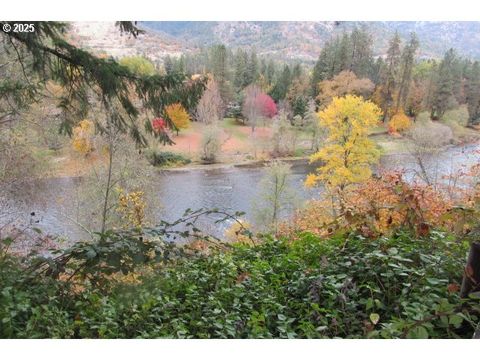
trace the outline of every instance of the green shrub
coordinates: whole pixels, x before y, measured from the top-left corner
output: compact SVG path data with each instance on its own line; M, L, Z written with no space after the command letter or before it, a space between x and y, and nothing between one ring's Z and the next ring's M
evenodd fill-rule
M468 125L469 113L466 105L464 105L460 106L460 107L446 111L441 120L446 124L450 126L454 125L452 126L458 125L464 127Z
M298 241L267 239L259 246L236 245L229 251L219 251L207 256L199 254L181 258L140 278L138 283L113 283L110 288L97 289L86 282L83 291L72 293L64 283L44 277L25 278L17 263L4 261L0 267L2 285L0 295L0 337L164 338L378 338L470 338L478 320L479 300L462 303L457 291L462 277L468 243L464 244L441 232L432 232L428 237L417 239L407 233L400 233L390 238L368 239L358 236L340 236L325 240L310 234L302 234Z
M167 152L151 150L152 151L148 151L146 155L148 160L153 166L164 167L178 166L188 164L192 161L191 160L179 154L171 152Z

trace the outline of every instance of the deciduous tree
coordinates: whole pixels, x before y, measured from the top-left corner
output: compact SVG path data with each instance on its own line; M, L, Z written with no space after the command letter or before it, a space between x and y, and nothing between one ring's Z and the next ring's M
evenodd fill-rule
M258 122L262 118L272 118L277 112L276 105L272 98L266 94L262 92L260 88L256 85L249 85L245 90L245 95L242 107L242 112L245 117L250 125L253 133Z
M87 119L83 119L73 130L73 136L72 145L74 149L82 155L86 156L92 152L94 148L93 146L94 126L93 122Z
M374 89L374 85L372 81L367 78L359 79L357 77L352 71L343 71L334 76L332 80L324 80L318 84L319 93L316 99L322 107L327 107L333 97L340 97L348 94L352 94L368 98L372 93Z
M208 81L207 87L202 96L196 108L196 119L203 123L215 123L223 118L224 108L224 104L220 94L218 86L216 82L212 79Z
M352 94L341 98L334 98L329 106L319 113L320 123L328 131L324 146L310 158L310 162L319 162L323 165L317 168L317 173L307 175L306 186L313 186L319 181L323 181L329 189L333 190L337 189L342 190L350 184L364 181L371 176L370 166L379 160L379 152L375 145L368 137L369 133L373 127L377 125L382 111L374 104Z
M177 136L180 129L187 129L190 125L190 117L188 113L183 106L179 103L175 103L167 106L165 109L167 115L173 123L177 132Z
M277 234L278 229L278 225L282 215L287 211L294 209L295 194L288 182L288 178L291 174L290 166L274 160L267 168L266 173L260 183L260 191L258 200L254 203L255 215L258 225L261 230L272 231Z

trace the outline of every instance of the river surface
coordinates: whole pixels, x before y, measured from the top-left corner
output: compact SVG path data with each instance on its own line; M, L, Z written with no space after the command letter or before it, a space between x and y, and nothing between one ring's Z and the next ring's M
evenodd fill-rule
M153 211L154 222L159 222L161 218L171 222L181 217L186 209L213 208L229 212L241 211L246 212L246 219L252 221L255 203L259 201L260 183L265 174L265 168L261 166L240 167L234 166L227 167L157 172L151 193L162 205ZM31 222L45 233L75 240L86 238L86 233L72 220L76 210L69 199L78 189L83 179L63 177L37 180L31 185L29 192L18 191L9 193L8 198L0 199L0 226L15 219L18 227ZM477 163L480 157L480 144L452 147L438 154L432 155L425 161L430 176L439 178ZM320 195L321 189L306 189L303 185L306 175L315 169L306 161L294 161L291 168L292 172L288 179L290 187L299 201L316 198ZM409 178L414 178L419 169L411 155L406 154L383 156L376 171L403 169ZM221 235L229 225L228 223L214 224L220 216L212 214L200 220L199 227L212 234ZM287 209L282 216L287 216L292 209Z

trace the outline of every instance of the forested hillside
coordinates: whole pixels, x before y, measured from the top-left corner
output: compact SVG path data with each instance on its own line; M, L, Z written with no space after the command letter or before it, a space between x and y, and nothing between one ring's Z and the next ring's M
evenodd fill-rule
M145 28L169 35L176 39L195 46L207 46L222 43L230 47L254 47L261 54L267 54L280 58L295 58L307 60L313 60L326 42L337 36L350 31L355 27L364 26L373 36L374 41L373 45L374 55L379 56L385 55L388 47L388 40L397 30L403 40L406 40L411 32L416 32L422 45L419 51L420 57L439 57L451 47L455 47L462 55L473 57L480 57L480 24L473 22L325 22L295 22L142 22Z

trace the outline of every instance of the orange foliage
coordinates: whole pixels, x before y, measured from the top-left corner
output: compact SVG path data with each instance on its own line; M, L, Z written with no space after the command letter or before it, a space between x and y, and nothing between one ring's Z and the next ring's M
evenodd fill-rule
M296 214L293 224L284 224L281 228L282 233L291 235L295 232L311 232L321 236L327 236L334 232L343 230L350 231L358 231L367 237L374 237L390 233L396 229L403 227L407 227L421 236L427 235L432 226L442 226L453 227L456 219L445 217L454 204L444 195L430 186L406 183L402 178L401 173L387 173L379 178L372 178L335 196L341 196L341 201L326 199L310 202L308 206Z
M402 111L400 111L392 117L388 123L388 130L389 134L394 134L401 133L407 130L412 126L412 122L408 116Z

